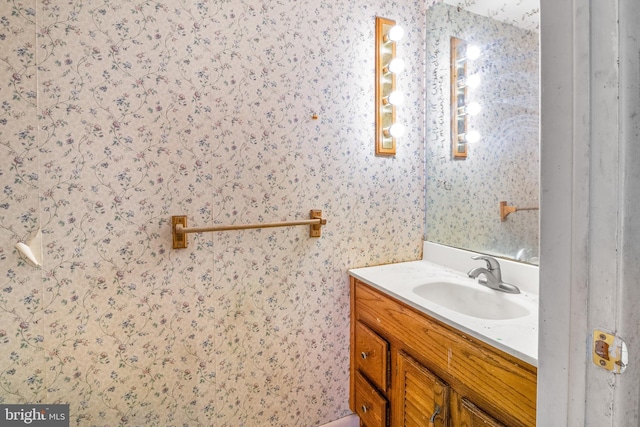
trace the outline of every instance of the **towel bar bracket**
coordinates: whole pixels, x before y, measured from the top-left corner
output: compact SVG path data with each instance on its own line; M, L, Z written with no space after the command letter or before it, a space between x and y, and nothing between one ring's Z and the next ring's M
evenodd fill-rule
M539 207L520 207L507 205L507 201L500 201L499 205L500 217L501 222L506 221L506 217L511 213L519 211L528 211L539 210Z
M321 227L326 224L326 220L322 218L322 210L310 210L310 219L319 219L320 222L310 225L310 232L309 237L321 237Z
M172 228L173 248L176 249L187 248L187 234L183 232L184 233L179 233L176 231L178 225L184 228L188 227L187 226L187 215L182 215L178 216L172 216Z

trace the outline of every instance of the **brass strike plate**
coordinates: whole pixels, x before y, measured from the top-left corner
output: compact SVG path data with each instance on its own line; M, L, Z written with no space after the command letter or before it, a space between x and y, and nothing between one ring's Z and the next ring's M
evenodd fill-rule
M628 361L628 353L626 343L621 339L615 335L599 330L594 330L593 335L592 359L594 364L602 368L617 374L623 373L626 368Z
M180 225L185 228L187 227L187 218L184 214L180 216L172 216L172 229L173 245L173 249L187 248L187 233L176 233L176 225Z
M320 224L314 224L310 225L310 232L309 236L312 237L321 237L321 229L322 225L326 225L326 220L322 218L322 211L320 210L311 210L310 213L310 218L313 219L321 219L321 220Z

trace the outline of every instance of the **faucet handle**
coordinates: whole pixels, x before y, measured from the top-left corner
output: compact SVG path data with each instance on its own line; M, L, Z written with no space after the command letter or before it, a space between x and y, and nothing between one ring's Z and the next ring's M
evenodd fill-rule
M479 255L477 256L473 256L472 259L475 260L483 260L486 262L487 268L490 271L499 271L500 269L500 265L498 261L494 258L490 256L483 255Z

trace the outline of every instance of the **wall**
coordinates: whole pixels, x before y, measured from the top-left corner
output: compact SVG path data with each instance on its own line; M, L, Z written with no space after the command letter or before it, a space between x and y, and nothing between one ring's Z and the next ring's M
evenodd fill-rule
M539 207L539 62L538 34L442 3L427 12L427 89L426 202L427 210L426 235L428 240L460 248L514 258L521 248L526 250L524 260L535 263L538 255L539 211L524 211L510 214L505 222L500 222L499 209L500 200L519 207ZM469 128L479 131L483 140L470 146L467 159L452 160L450 121L450 37L457 37L480 47L482 53L479 59L468 62L468 74L478 74L482 80L479 87L469 91L469 101L479 103L483 108L478 115L469 118Z
M0 403L70 402L73 425L318 425L347 414L349 314L347 268L419 258L423 232L423 2L415 0L379 1L202 1L194 2L5 0L0 5L0 99L0 272ZM373 156L374 18L377 14L400 21L409 32L398 50L410 67L398 82L410 101L398 113L409 129L393 159ZM198 235L186 250L171 250L170 215L187 214L192 226L307 218L309 209L321 209L328 222L320 239L308 239L306 227ZM28 239L41 226L44 235L43 269L32 268L19 258L13 244Z

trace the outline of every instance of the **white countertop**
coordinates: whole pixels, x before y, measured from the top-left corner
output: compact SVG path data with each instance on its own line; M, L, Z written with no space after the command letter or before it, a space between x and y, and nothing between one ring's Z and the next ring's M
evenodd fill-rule
M416 261L353 269L349 270L350 275L411 306L422 312L532 365L537 367L538 339L538 295L527 292L516 294L501 293L500 298L516 298L519 304L528 308L531 313L525 316L506 320L494 320L468 316L448 309L415 294L412 290L419 285L437 281L445 281L470 283L471 279L461 272L426 261ZM490 289L474 281L473 285L490 292L501 292Z

